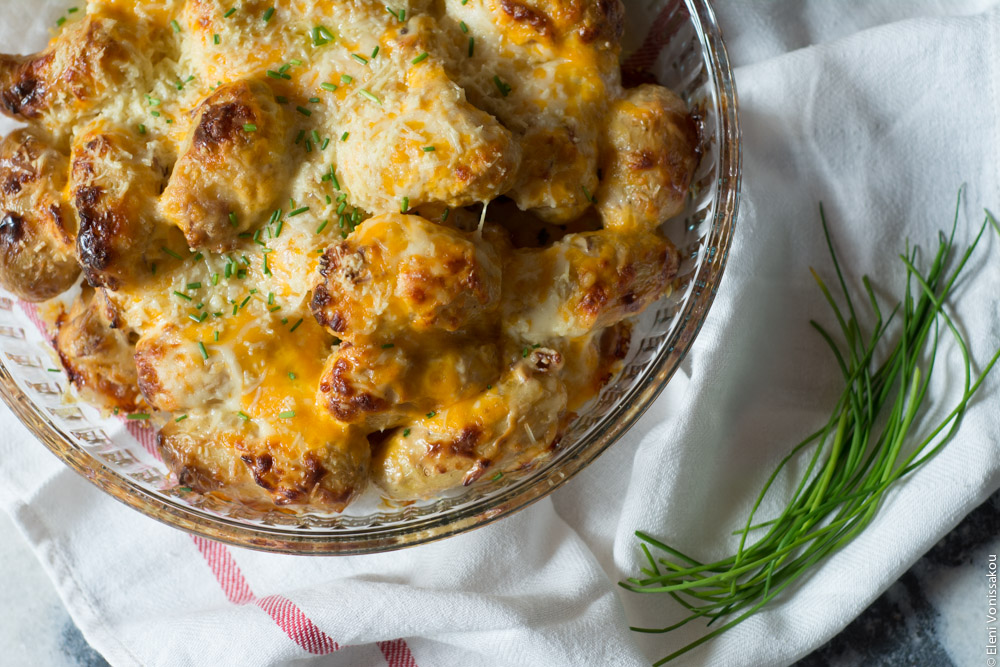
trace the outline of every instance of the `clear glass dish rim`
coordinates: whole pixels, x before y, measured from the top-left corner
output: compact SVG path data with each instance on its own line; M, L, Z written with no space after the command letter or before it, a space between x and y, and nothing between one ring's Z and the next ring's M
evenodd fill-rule
M515 484L495 495L449 511L443 515L418 519L401 526L377 526L349 530L296 532L296 528L277 526L251 526L232 519L213 515L152 493L73 444L72 438L53 422L20 390L9 370L0 363L0 396L35 437L75 472L121 502L158 521L199 536L245 548L278 553L318 555L345 555L383 552L438 540L489 524L511 514L548 495L586 467L630 429L653 402L680 365L707 316L723 274L735 227L739 200L742 163L737 95L727 54L710 0L684 0L695 30L708 55L709 75L719 95L719 181L715 196L715 214L704 247L717 250L702 262L692 280L704 286L688 299L678 317L684 318L676 335L679 345L662 349L649 365L650 372L608 416L605 428L586 446L562 458L557 466Z

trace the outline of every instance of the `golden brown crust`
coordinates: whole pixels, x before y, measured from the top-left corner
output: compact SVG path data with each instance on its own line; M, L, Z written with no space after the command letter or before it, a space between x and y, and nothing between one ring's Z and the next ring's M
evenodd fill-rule
M496 344L476 337L435 335L431 336L399 336L393 344L373 345L343 343L327 362L319 386L318 401L328 409L331 415L342 422L365 424L368 429L383 429L403 423L414 413L425 413L464 399L483 390L486 385L496 381L500 373L500 359Z
M196 417L179 422L170 423L158 433L158 447L165 463L176 475L180 484L202 493L216 492L231 500L263 509L276 506L326 512L340 512L363 490L367 480L370 452L368 442L359 431L350 429L330 434L329 440L308 442L293 434L264 437L240 432L239 428L231 427L223 429Z
M0 111L14 118L31 122L45 122L64 136L73 121L89 114L128 80L136 78L141 59L130 47L136 40L127 23L95 15L90 15L70 26L42 52L26 57L0 55Z
M623 235L605 231L569 235L549 248L517 250L505 266L503 314L504 326L510 335L527 340L541 340L551 337L574 337L611 326L625 318L637 314L668 291L679 269L679 256L671 241L654 234L646 233Z
M208 409L222 401L235 390L230 368L223 356L217 356L204 360L196 344L184 339L176 326L168 325L148 331L141 336L135 347L134 360L138 375L138 386L149 403L160 410L173 411L192 409Z
M76 136L73 145L70 184L71 198L79 219L77 247L80 262L87 280L94 286L103 286L113 290L136 281L138 272L148 272L142 255L152 239L156 220L155 204L165 177L165 171L154 156L149 155L144 146L135 140L134 134L98 120Z
M0 141L0 285L27 301L43 301L62 293L74 283L79 273L73 246L76 226L71 210L66 204L61 191L66 180L67 158L28 130L18 130Z
M562 427L567 396L564 386L550 368L536 369L523 361L515 364L493 385L482 393L450 406L446 411L434 412L395 432L374 450L372 466L372 479L387 496L395 500L413 500L427 498L452 488L475 483L488 472L510 470L532 465L551 451Z
M440 330L451 332L474 329L496 312L500 293L500 262L492 246L473 233L465 233L432 223L418 216L390 214L370 219L349 238L328 247L321 260L310 306L318 322L340 337L349 340L375 335L380 344L389 343L402 331L411 329L415 331Z
M160 202L161 213L166 219L182 229L191 248L206 248L219 252L234 248L238 234L255 226L270 213L285 187L283 177L287 167L286 122L270 88L263 81L247 80L220 87L194 111L194 122Z
M643 85L631 90L612 107L602 142L602 184L595 198L606 228L624 231L653 229L683 209L698 158L698 137L697 128L683 101L667 88L653 85Z
M64 314L57 322L58 328L54 343L70 380L84 397L108 409L133 412L141 405L141 397L138 390L136 369L132 358L133 347L125 331L114 327L117 318L109 316L109 302L97 291L85 287L82 294L77 298L68 314Z

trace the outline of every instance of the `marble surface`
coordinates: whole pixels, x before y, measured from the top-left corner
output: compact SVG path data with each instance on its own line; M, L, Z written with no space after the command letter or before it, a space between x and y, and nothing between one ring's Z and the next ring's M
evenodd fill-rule
M996 493L947 535L838 636L798 663L797 667L960 667L985 665L991 667L987 653L987 557L1000 554L1000 492ZM46 574L9 518L0 512L0 570L4 572L5 585L0 588L0 644L6 647L4 665L49 665L53 667L102 667L108 663L88 645L66 612Z

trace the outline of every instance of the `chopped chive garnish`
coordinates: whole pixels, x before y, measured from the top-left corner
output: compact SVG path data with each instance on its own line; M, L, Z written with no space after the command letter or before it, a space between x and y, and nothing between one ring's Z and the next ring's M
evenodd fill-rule
M147 420L151 417L149 413L134 413L130 414L125 417L129 420Z
M358 93L367 99L376 103L380 105L382 104L381 100L375 95L366 89L360 89Z
M256 132L258 128L256 124L252 123L247 123L243 125L243 127L244 131L249 132Z
M289 371L288 376L290 380L294 380L298 377L297 376L294 372L290 372Z
M146 128L144 124L139 124L138 129L139 133L142 135L146 134Z
M54 368L48 368L47 370L48 372L59 373L60 371L60 369Z
M187 419L188 419L188 415L185 414L175 419L175 423L178 423ZM181 487L184 488L186 487Z
M268 305L273 305L274 303L274 294L273 292L269 292L267 301Z
M407 210L409 210L409 198L407 197L403 197L401 202L401 206L400 209L401 213L406 213Z
M307 101L310 103L317 104L321 102L321 99L317 97L312 97Z
M57 26L61 27L66 21L67 19L64 17L59 17L56 22Z
M284 220L279 220L279 221L274 233L274 238L278 238L280 235L283 228Z
M152 111L151 114L154 118L158 118L161 116L160 112L156 111Z
M250 421L251 417L242 411L238 411L237 416L244 421Z
M186 285L186 289L191 290L195 289L199 289L203 286L201 282L191 282Z
M267 70L266 73L267 76L274 79L280 79L282 78L281 74L275 71L271 70Z
M323 142L320 148L320 150L325 150L328 146L330 143L330 139L328 136Z
M269 7L263 14L262 18L264 22L269 22L273 16L275 12L274 7Z
M226 264L224 271L224 275L227 279L231 277L232 274L233 264L230 260L230 262Z
M468 57L473 58L475 45L475 41L474 37L470 36L468 43Z
M436 414L435 410L430 412L426 414L427 419L428 418L433 418Z
M408 437L411 432L411 429L407 428L403 430L403 437Z
M489 384L486 386L487 390L491 390L493 385Z
M382 349L390 349L395 347L393 343L382 344Z
M341 79L342 83L348 84L352 82L353 81L353 77L347 74L342 74Z
M463 32L464 33L468 33L468 28L464 21L460 22L460 27Z
M347 196L347 194L345 193L341 193L337 198L337 202L342 202L346 200Z
M442 215L441 221L444 222L447 220L450 214L450 208L446 208L443 214Z
M303 65L303 61L296 59L292 58L289 62L292 66L301 66Z
M504 98L511 92L511 86L502 81L498 75L495 75L493 78L494 83Z
M373 59L378 55L380 48L379 46L375 46L372 52L371 57Z
M288 215L289 218L297 216L310 210L307 205L306 207L302 207L291 211Z
M341 201L336 210L336 215L341 215L346 208L347 204L346 201Z
M307 117L311 116L312 113L311 110L301 106L297 106L296 109L299 113Z
M497 472L491 479L491 481L497 481L503 477L503 473L501 472Z
M248 268L250 265L250 260L245 256L247 255L241 255L241 260Z
M228 18L238 10L235 6L224 13L224 18Z
M232 315L235 316L237 315L239 308L239 306L238 305L234 305Z
M313 130L311 134L313 141L318 144L320 141L320 137L318 131L314 130Z
M241 309L246 306L249 301L251 300L251 296L247 296L239 305L239 309Z
M199 304L196 304L195 308L199 310L201 310L204 306L204 304L200 302Z
M345 131L341 136L341 140L342 142L346 141L349 136L349 132ZM338 185L337 189L340 189Z
M191 259L195 262L197 262L204 258L204 255L200 252L199 252Z
M294 142L296 145L300 143L305 136L306 132L304 129L300 130Z
M329 222L329 220L324 220L316 230L315 234L319 234L325 229Z
M79 12L79 8L75 7L70 7L67 11L68 14L72 14L77 12L78 10Z
M280 419L290 419L294 417L295 417L295 411L285 411L287 412L283 412L278 415Z
M412 60L411 59L411 63L415 65L419 63L428 58L429 55L427 51L423 52Z
M398 20L399 19L399 15L396 11L391 8L387 6L385 6L385 10L392 15Z
M198 315L189 314L189 319L190 319L196 323L201 323L201 319Z
M203 342L199 341L198 344L199 350L204 360L207 360L209 357L208 352Z
M305 143L305 149L307 153L311 153L313 149L313 143L311 139L307 139Z
M295 324L291 327L290 332L293 332L302 324L303 320L301 317Z
M404 9L400 9L399 12L399 21L401 22L405 22L406 10Z
M592 195L588 189L585 185L581 185L582 190L587 200L592 203L596 203L596 198L592 196Z
M321 88L330 92L335 92L338 88L335 84L325 82L320 84Z
M341 190L341 187L339 181L336 176L334 167L335 166L331 165L330 172L332 182L335 189L339 191ZM347 134L346 132L341 139L346 141Z
M181 28L179 24L176 20L172 20L171 19L170 24L176 34L181 32Z
M157 270L157 266L155 262L151 264L151 271L152 275L156 275Z
M274 306L269 308L269 312L273 313L278 311L282 309L280 305L276 305Z
M279 95L275 97L276 102L283 105L288 103L289 101L287 97Z
M213 332L214 342L218 342L220 337L220 333L217 329Z
M214 33L216 34L213 34L213 40L214 44L219 45L221 41L220 35L218 33Z
M189 296L181 292L174 290L173 294L187 301L193 301L192 297Z
M468 0L461 0L461 5L463 5L463 6L467 4Z
M423 153L424 152L432 152L436 150L437 149L433 146L426 146L422 148Z
M351 57L363 65L368 65L368 59L358 54L352 53Z

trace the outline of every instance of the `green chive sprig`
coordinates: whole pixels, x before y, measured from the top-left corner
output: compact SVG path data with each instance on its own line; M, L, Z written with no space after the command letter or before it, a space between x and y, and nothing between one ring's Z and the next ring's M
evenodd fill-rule
M874 322L866 332L847 288L821 207L821 221L841 293L842 307L815 270L813 275L832 310L843 338L839 344L821 324L810 322L831 349L846 384L826 424L792 448L768 478L742 528L733 534L741 536L735 555L706 564L640 531L635 532L648 562L639 575L619 584L627 590L640 593L667 593L691 612L684 620L662 628L631 628L640 633L667 633L699 618L712 624L731 618L695 641L653 664L665 664L745 621L787 588L810 574L820 562L849 543L871 523L890 488L934 457L953 437L972 398L1000 356L999 349L975 378L967 343L944 308L955 283L989 224L1000 234L1000 227L989 213L975 238L948 273L954 256L958 209L949 237L941 233L938 250L926 275L916 267L917 249L908 247L900 259L906 273L906 288L901 301L886 319L867 276L861 278ZM962 356L963 393L948 415L921 439L910 431L925 402L942 334L951 334ZM755 522L758 510L780 473L801 452L812 446L816 447L792 496L777 518ZM882 363L875 362L877 348L885 347L887 328L897 315L901 318L901 332Z

